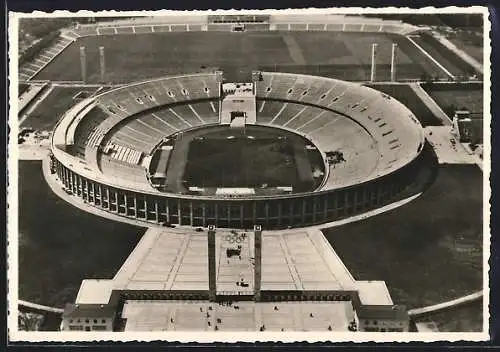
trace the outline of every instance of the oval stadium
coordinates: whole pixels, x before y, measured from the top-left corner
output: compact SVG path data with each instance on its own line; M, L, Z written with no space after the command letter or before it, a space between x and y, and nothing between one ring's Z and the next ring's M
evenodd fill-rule
M18 93L18 118L10 121L15 134L18 122L19 180L11 194L19 195L19 226L13 232L19 247L19 325L22 330L58 330L95 340L94 332L161 332L158 339L173 340L168 333L225 331L266 337L262 332L280 332L280 338L294 339L293 333L479 331L483 314L483 206L482 135L484 87L482 65L452 48L456 35L478 41L468 30L449 32L432 25L430 19L469 24L477 17L415 15L347 14L305 11L173 13L126 17L19 18ZM133 335L119 334L124 341Z
M222 71L213 73L167 77L122 86L81 102L71 109L57 125L52 138L53 165L62 186L91 205L122 216L162 224L248 228L259 222L268 229L292 226L302 226L333 221L382 206L401 196L412 182L424 142L423 128L410 110L390 96L355 83L314 76L253 71L247 82L227 82Z

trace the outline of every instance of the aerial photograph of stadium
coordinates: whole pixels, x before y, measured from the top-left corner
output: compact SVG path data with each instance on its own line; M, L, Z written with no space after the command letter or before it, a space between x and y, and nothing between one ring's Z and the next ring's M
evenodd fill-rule
M489 218L487 197L489 170L489 49L487 9L477 8L456 12L386 12L277 10L134 13L118 12L112 15L38 14L9 13L11 98L9 160L9 285L10 330L25 339L43 333L44 338L90 340L105 333L124 339L154 332L157 338L183 332L201 336L275 336L279 341L299 333L320 333L323 339L353 340L360 336L410 337L429 336L487 336Z

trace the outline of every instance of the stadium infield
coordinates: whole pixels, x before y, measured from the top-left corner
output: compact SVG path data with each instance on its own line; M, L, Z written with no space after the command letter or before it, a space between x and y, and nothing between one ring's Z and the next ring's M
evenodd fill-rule
M314 169L324 169L321 156L318 152L312 153L306 149L306 144L304 139L292 133L273 128L258 126L247 126L245 130L218 126L190 131L182 133L182 139L176 141L168 167L167 187L171 190L181 193L187 187L207 188L207 193L221 187L244 188L293 187L294 192L300 192L313 190L321 183L321 179L314 179L312 173ZM178 183L179 178L183 180L182 186Z
M482 172L476 165L455 165L441 164L439 168L436 180L423 195L403 207L362 221L324 230L325 235L350 271L357 280L385 280L394 301L415 308L450 300L473 292L483 287L482 248L483 240L482 221Z
M382 33L314 32L252 32L242 33L220 32L177 32L175 33L157 33L134 35L127 34L83 37L78 39L46 66L41 72L36 75L34 79L60 81L81 81L79 50L81 46L86 47L87 67L87 81L97 83L100 79L99 46L105 47L107 69L105 78L107 82L122 83L159 76L198 72L208 69L219 68L229 72L239 68L322 75L329 77L352 80L368 80L370 76L371 44L377 43L379 47L377 80L389 80L389 68L392 43L397 43L400 49L397 57L399 78L418 79L424 75L446 77L441 69L417 48L405 37Z

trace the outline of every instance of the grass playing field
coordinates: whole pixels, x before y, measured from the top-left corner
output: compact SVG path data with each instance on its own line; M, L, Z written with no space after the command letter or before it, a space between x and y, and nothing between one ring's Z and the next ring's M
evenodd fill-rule
M79 50L81 46L86 46L88 82L95 82L99 81L99 46L105 46L107 71L105 80L109 82L126 82L169 74L190 73L202 70L202 66L209 68L218 67L230 72L236 68L271 70L322 75L351 80L365 80L369 78L371 50L371 43L379 43L377 80L387 79L389 75L390 52L392 43L397 42L399 46L398 63L398 75L402 78L420 78L424 73L433 76L442 75L442 71L405 38L387 34L370 33L300 32L250 32L246 33L214 32L179 32L132 35L97 36L80 38L66 49L34 78L67 81L81 81Z
M424 194L409 204L386 213L365 220L324 231L326 236L356 279L365 280L385 280L394 301L412 308L434 304L456 298L476 291L482 288L482 240L482 172L476 165L440 165L437 179Z
M52 129L63 114L71 107L79 101L72 98L81 91L95 92L98 88L71 87L55 86L49 94L35 109L21 125L21 127L31 127L38 130L52 130Z
M415 93L411 87L407 85L395 84L381 84L371 85L367 84L370 88L376 89L393 97L402 103L413 112L423 126L442 126L442 121L432 113L422 101Z
M145 229L105 219L82 211L70 205L55 195L45 182L39 161L20 161L19 170L19 298L30 301L51 306L62 307L67 303L74 302L82 280L88 278L112 278L138 242Z
M188 186L195 186L205 188L232 187L251 188L259 188L265 185L269 187L292 186L295 191L310 191L316 186L313 180L311 165L305 153L305 144L303 140L296 136L273 129L248 126L245 135L235 132L230 129L205 134L202 139L198 138L190 141L184 176ZM299 165L303 170L298 173ZM300 175L305 176L303 180Z
M483 55L484 51L483 42L483 34L475 31L458 30L449 35L448 39L452 42L459 48L463 50L472 57L482 64L483 60Z
M423 87L426 91L436 102L448 116L453 117L455 110L464 108L474 114L472 117L477 117L482 118L483 108L483 87L482 83L472 84L456 84L452 85L442 84L437 84L423 85Z
M436 38L428 34L423 34L412 39L436 60L453 75L458 76L463 75L472 76L475 72L473 67L463 60L453 52L440 43ZM446 78L448 76L441 76Z

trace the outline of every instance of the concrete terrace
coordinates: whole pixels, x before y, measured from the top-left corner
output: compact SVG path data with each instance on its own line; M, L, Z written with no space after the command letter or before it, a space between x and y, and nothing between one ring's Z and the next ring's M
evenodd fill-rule
M119 290L208 290L208 249L207 234L173 229L150 229L144 236L113 279L113 288ZM262 290L336 290L353 288L354 280L343 264L333 251L320 231L314 230L288 232L263 232L262 273ZM253 292L253 258L254 252L253 235L251 231L242 241L236 241L230 231L218 231L216 235L217 289L218 293L227 292L246 291ZM228 258L225 249L236 248L241 245L241 255ZM248 284L247 288L236 285L241 279Z
M269 303L240 302L231 306L217 304L204 301L145 301L127 300L124 305L122 316L126 320L125 331L216 331L258 331L262 328L267 331L347 331L347 326L353 318L353 310L350 302L291 302Z
M146 233L112 280L84 280L75 304L108 304L112 290L131 290L191 291L208 290L208 239L206 233L181 228L177 229L150 228ZM356 281L349 272L319 229L306 230L264 231L262 237L262 278L261 287L262 291L278 291L282 290L301 291L344 291L357 290L362 304L378 304L389 305L393 304L384 281ZM254 269L253 265L254 253L253 232L249 232L242 238L241 233L235 234L229 231L219 230L216 234L216 254L217 290L218 294L253 294ZM240 255L228 257L225 249L234 249L241 245Z

